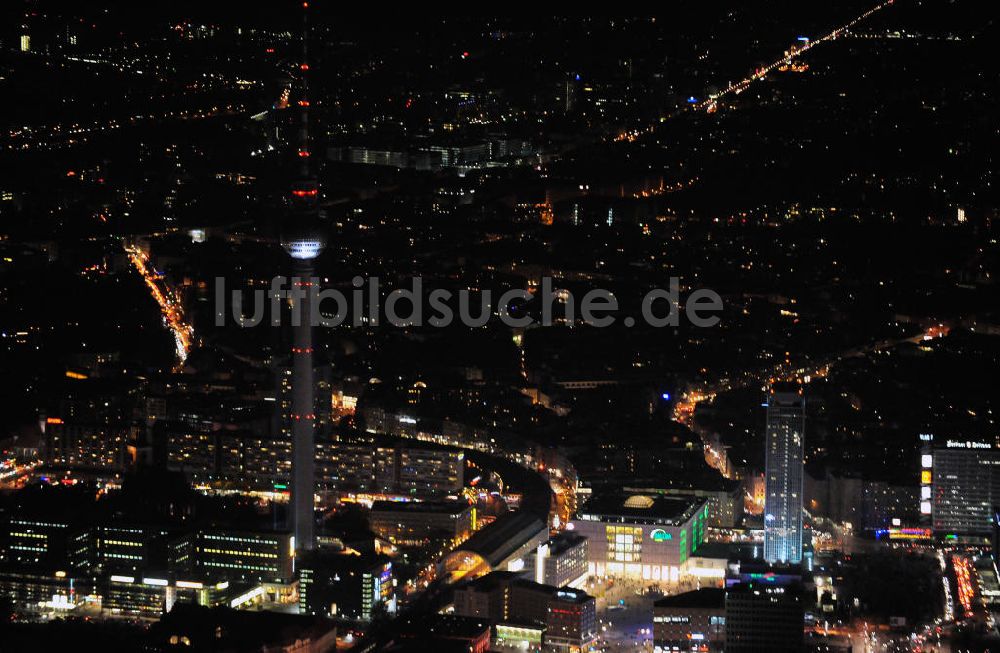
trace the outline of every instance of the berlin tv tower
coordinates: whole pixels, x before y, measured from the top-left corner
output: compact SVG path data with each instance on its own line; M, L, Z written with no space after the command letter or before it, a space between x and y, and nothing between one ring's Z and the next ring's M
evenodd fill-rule
M292 359L292 471L290 504L295 547L301 552L315 549L314 493L315 489L315 411L312 326L310 321L312 310L310 292L314 276L314 260L326 245L318 224L318 185L310 165L308 69L308 2L303 2L302 61L299 66L301 83L299 146L297 153L300 163L299 178L294 182L291 192L292 209L282 231L281 243L293 261L292 284L301 290L298 318L293 314Z

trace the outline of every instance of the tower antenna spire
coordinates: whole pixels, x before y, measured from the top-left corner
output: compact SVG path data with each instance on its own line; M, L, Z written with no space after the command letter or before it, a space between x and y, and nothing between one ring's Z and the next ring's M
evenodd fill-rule
M301 90L301 96L298 102L299 110L299 133L297 154L299 159L299 181L296 190L304 190L308 192L300 194L293 191L293 197L304 200L305 208L309 210L314 210L318 193L309 191L317 191L317 184L311 161L312 155L311 147L309 113L310 105L309 72L310 68L309 57L309 37L310 33L308 12L310 3L306 0L302 2L302 13L301 60L299 64L299 74Z

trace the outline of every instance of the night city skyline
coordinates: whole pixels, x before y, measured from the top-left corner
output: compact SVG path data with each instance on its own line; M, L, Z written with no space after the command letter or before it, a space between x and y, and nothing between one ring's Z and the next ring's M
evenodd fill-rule
M996 11L973 0L675 3L656 16L516 17L348 14L326 0L126 6L14 0L0 15L0 401L0 650L197 651L800 653L983 652L1000 648L1000 384L1000 270L998 166L1000 99Z

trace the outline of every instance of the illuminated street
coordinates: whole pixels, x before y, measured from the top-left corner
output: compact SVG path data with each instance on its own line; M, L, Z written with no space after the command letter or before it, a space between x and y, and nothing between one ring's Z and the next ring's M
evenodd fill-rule
M182 365L186 359L192 347L194 335L192 326L185 322L182 304L175 291L171 289L162 275L158 275L148 260L148 255L136 246L126 244L125 249L131 262L149 289L151 295L160 308L165 325L170 329L175 342L175 348L178 364Z

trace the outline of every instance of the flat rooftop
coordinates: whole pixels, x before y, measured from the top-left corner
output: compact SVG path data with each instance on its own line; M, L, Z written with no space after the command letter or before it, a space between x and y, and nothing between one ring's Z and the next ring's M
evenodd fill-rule
M575 589L568 587L563 587L556 590L555 594L555 598L566 603L583 604L593 600L595 598L584 591Z
M427 627L427 632L432 635L458 639L475 638L490 630L491 624L490 620L454 615L442 615L438 614L431 618Z
M463 588L473 589L480 592L487 592L510 584L522 574L518 572L504 571L494 571L475 579L467 583ZM458 589L462 589L461 585Z
M732 560L751 561L759 559L759 552L763 550L763 545L759 543L737 542L706 542L699 545L696 553L692 553L692 557Z
M551 538L546 543L549 548L549 556L558 556L569 550L586 542L587 537L568 531L564 531Z
M693 497L644 494L611 494L594 496L582 507L578 509L578 515L583 519L591 518L602 521L612 517L624 521L644 521L680 525L689 520L706 501Z
M724 609L725 603L725 588L704 588L702 589L664 597L654 602L654 608L707 609Z
M384 512L394 512L446 514L456 515L470 508L468 502L458 501L392 501L381 500L373 502L371 513Z

